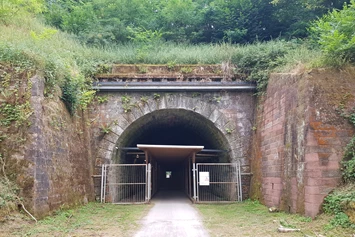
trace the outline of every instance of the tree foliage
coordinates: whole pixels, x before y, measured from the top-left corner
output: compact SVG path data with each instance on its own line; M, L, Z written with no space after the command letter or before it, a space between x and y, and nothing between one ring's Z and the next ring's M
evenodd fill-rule
M43 11L44 9L44 0L0 0L0 20L5 21L17 14L23 14L28 12L33 13L39 13Z
M220 42L243 43L259 40L269 40L280 36L285 38L296 37L307 37L307 29L310 21L320 17L329 10L335 8L341 8L345 0L294 0L291 5L287 0L164 0L90 0L76 1L72 0L52 1L47 0L48 10L45 14L46 21L60 29L73 33L86 42L92 44L106 44L127 42L133 38L132 32L142 31L160 32L164 40L193 43Z
M355 62L355 0L351 0L349 4L345 4L342 10L334 10L313 23L310 30L313 36L319 44L322 50L329 56L333 57L342 58L347 61Z

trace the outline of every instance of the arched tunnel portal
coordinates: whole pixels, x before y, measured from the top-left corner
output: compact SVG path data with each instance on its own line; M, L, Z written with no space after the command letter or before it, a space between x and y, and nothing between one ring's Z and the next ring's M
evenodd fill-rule
M119 148L112 158L114 163L129 164L143 161L133 161L137 156L132 153L126 152L130 149L124 149L130 147L132 148L137 147L137 144L172 145L193 146L204 146L205 153L209 151L217 154L208 160L214 162L230 162L231 160L229 155L230 149L229 143L225 136L215 125L215 124L203 116L193 111L182 109L162 109L147 114L138 119L125 129L117 141L116 147ZM170 163L173 161L165 161Z
M116 151L113 155L112 162L116 164L130 164L137 165L136 169L140 169L140 164L148 163L147 158L151 166L151 182L152 196L159 191L184 191L188 196L192 196L193 183L191 171L193 163L226 163L231 161L229 143L224 134L216 127L214 123L196 112L184 109L161 109L147 114L141 117L129 125L120 136L116 144ZM139 144L146 144L160 146L164 146L154 152L148 154L138 148ZM118 176L114 174L111 178L112 182L116 182ZM125 172L124 177L129 177L128 172ZM128 192L128 189L122 190L118 192ZM116 191L113 195L119 196ZM118 179L123 179L120 174ZM142 172L136 170L137 174Z

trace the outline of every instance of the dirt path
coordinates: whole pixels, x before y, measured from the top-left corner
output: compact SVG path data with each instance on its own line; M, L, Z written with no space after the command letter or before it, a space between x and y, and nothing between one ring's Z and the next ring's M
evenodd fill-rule
M189 237L205 237L209 236L208 232L204 228L200 217L198 211L192 206L191 202L183 193L170 191L168 192L160 191L152 201L154 203L154 207L149 212L142 220L142 226L139 232L134 237L182 237L180 236Z

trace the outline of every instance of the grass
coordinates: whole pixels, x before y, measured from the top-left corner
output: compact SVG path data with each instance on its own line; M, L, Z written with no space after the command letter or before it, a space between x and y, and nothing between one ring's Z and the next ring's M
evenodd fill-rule
M87 205L73 209L67 210L62 210L57 212L53 215L39 221L36 225L23 220L16 220L19 225L8 225L0 228L0 236L123 236L132 236L132 234L139 226L138 222L147 212L151 206L149 205L119 205L92 203L88 203Z
M89 47L82 44L69 34L59 31L47 26L38 19L29 17L24 22L24 19L15 17L9 25L0 24L0 51L6 49L14 53L0 56L0 60L24 61L25 56L44 70L49 70L48 66L49 62L55 64L56 73L60 74L60 70L80 70L88 75L94 71L94 66L104 63L118 63L133 64L137 63L158 64L167 64L173 62L179 64L219 64L227 61L242 62L241 58L247 59L244 55L251 57L255 54L283 49L283 55L276 55L266 54L271 57L271 61L281 61L288 64L303 63L308 63L313 60L315 55L313 50L303 46L299 43L276 40L264 43L260 42L255 44L247 45L215 44L201 44L197 45L179 44L168 42L154 42L148 45L136 43L130 43L103 48ZM46 32L52 32L47 35Z
M80 106L83 96L90 88L93 76L112 63L133 64L164 64L168 65L185 64L220 64L226 62L232 63L235 71L249 74L249 80L258 82L258 88L261 92L266 86L270 72L277 70L282 71L289 70L298 64L316 65L314 62L319 62L322 55L317 50L313 50L302 42L274 40L269 42L261 42L245 45L234 45L225 43L219 44L202 44L194 45L169 42L153 41L148 44L134 42L98 48L86 46L79 42L75 36L59 31L46 25L38 17L22 16L15 16L6 24L0 24L0 62L10 63L22 68L31 69L36 69L37 73L42 73L46 80L46 95L50 96L57 86L63 90L64 101L71 113Z
M327 224L328 224L331 217L323 214L319 216L314 220L310 218L298 215L281 212L277 212L269 213L266 207L254 201L246 201L242 203L214 205L198 205L196 206L202 215L204 224L212 236L224 237L229 236L312 236L316 236L323 235L328 237L331 236L352 236L354 229L346 229L338 227L329 229ZM277 229L281 224L286 227L293 227L301 229L301 232L287 233L278 233Z

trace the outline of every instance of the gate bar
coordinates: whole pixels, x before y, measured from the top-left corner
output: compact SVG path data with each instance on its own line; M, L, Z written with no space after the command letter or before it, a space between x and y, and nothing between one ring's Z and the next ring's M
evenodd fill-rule
M101 203L103 203L103 197L104 183L104 165L102 165L101 168L102 169L101 172Z

